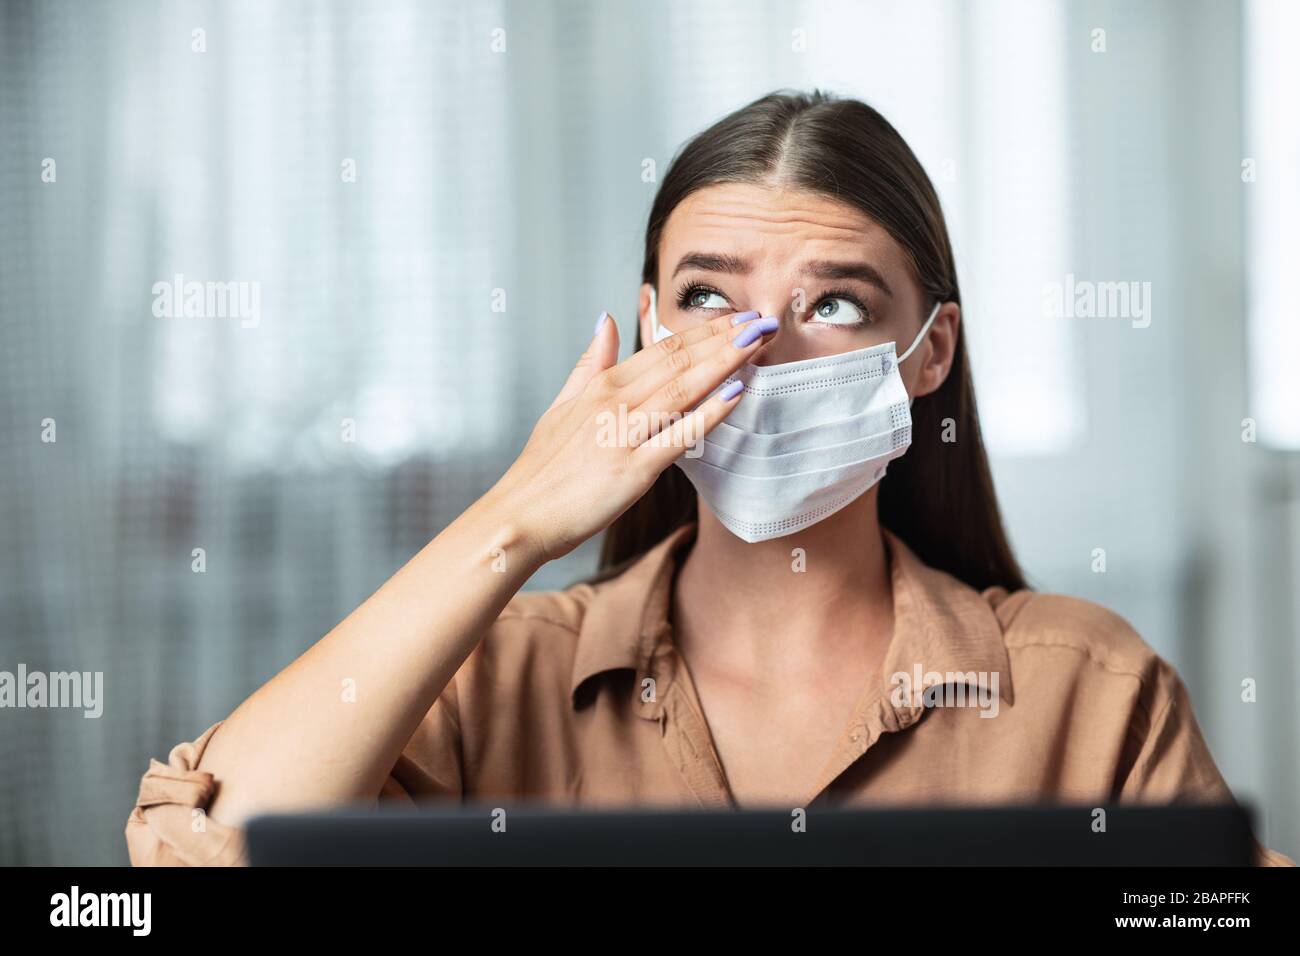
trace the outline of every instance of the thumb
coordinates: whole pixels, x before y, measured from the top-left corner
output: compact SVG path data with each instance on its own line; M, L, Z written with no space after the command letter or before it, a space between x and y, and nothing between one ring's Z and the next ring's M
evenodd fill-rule
M603 310L597 320L593 338L550 407L554 407L576 396L594 376L617 363L620 341L616 323L613 316Z

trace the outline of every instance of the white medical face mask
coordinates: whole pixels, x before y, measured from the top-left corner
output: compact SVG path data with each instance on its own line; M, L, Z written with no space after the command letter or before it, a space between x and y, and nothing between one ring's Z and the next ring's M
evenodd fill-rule
M745 396L726 418L687 456L677 461L711 511L733 533L749 543L790 535L830 516L864 494L884 476L888 463L904 453L911 442L910 402L898 368L926 336L940 308L937 302L919 333L901 357L896 357L894 341L827 357L766 366L745 365L726 380L743 382ZM656 295L650 290L650 313L655 343L674 334L658 324Z

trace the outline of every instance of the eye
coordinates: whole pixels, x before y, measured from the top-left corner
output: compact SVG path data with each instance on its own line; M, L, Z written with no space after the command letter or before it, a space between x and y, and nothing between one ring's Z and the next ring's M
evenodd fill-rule
M678 297L678 306L683 309L712 310L726 310L731 308L730 304L724 296L716 290L702 285L692 285L682 290Z
M840 294L825 296L814 308L810 321L831 325L850 326L865 324L869 319L866 307L852 297Z

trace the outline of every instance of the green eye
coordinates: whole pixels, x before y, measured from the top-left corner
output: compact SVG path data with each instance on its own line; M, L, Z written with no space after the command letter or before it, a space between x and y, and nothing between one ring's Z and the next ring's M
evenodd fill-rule
M815 320L824 324L843 325L856 325L865 323L866 317L863 309L849 299L837 296L824 299L814 309Z
M696 289L687 296L687 303L691 308L706 309L719 309L728 307L725 299L717 293L706 289Z

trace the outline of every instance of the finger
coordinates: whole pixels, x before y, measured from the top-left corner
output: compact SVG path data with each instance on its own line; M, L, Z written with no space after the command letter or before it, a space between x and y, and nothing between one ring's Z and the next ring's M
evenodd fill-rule
M643 463L657 475L685 454L697 455L698 443L724 419L739 402L743 394L743 383L734 380L689 414L679 417L671 426L660 431L633 451L634 460Z
M735 326L744 324L760 317L759 313L750 311L719 316L673 335L657 343L648 344L608 372L609 384L615 388L623 388L679 350L686 348L694 348L703 344L713 347L721 343L735 333Z
M673 370L661 377L662 383L634 409L642 414L637 419L663 426L676 414L683 413L698 404L765 345L779 330L779 320L773 316L745 324L741 330L732 330L732 339L709 353L696 363ZM634 388L653 378L650 372L634 384ZM651 425L651 433L658 430Z
M587 349L580 358L551 406L552 408L576 396L594 376L616 364L619 350L619 335L614 317L603 310L597 320L593 337Z

